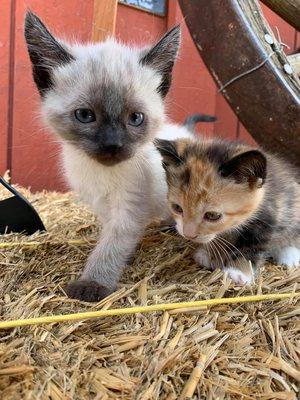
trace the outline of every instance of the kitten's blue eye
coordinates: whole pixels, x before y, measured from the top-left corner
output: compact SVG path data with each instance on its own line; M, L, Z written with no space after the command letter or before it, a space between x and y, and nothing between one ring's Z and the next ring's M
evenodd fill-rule
M132 126L137 127L141 125L143 123L144 119L144 114L140 112L133 112L133 113L129 115L128 124Z
M204 214L204 218L205 220L213 222L219 220L221 217L223 215L217 212L211 211L213 212L207 212Z
M96 119L94 112L92 110L83 108L81 108L76 110L75 111L75 115L76 119L82 123L90 123L95 121Z

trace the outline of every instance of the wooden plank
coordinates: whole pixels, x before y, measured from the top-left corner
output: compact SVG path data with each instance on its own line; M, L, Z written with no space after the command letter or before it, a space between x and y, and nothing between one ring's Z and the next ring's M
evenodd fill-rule
M288 46L288 48L285 47L285 52L290 53L295 47L295 29L291 26L286 23L282 18L264 4L261 4L262 10L264 15L278 40L281 40L284 44ZM241 122L238 122L238 139L251 145L258 145L254 139L247 130Z
M216 113L218 120L215 124L215 135L217 136L235 138L233 133L235 130L237 138L250 144L255 145L255 141L243 125L243 124L238 121L228 104L221 94L218 93L216 100ZM278 15L266 6L262 4L262 9L265 17L276 36L279 40L278 34L280 35L281 41L291 48L284 50L288 53L297 47L295 43L296 39L295 29L289 25Z
M241 122L239 120L238 125L238 140L239 140L252 146L258 146L257 142L255 140L250 134Z
M13 171L12 175L13 181L26 186L31 186L33 190L41 190L45 188L52 190L60 190L65 189L62 174L59 170L59 147L54 136L47 131L39 120L38 115L40 104L39 96L32 79L29 59L23 36L24 15L28 8L37 13L48 26L53 33L66 38L74 38L79 41L91 39L91 32L93 4L92 0L66 0L59 2L52 0L45 2L38 0L17 0L16 5L16 21L15 70L14 100L13 129L13 152L12 157Z
M236 116L225 99L224 98L221 93L216 93L216 111L215 113L217 118L218 118L214 125L214 136L215 136L227 139L235 140L238 135L238 120Z
M225 8L222 0L216 0L212 3L201 0L192 3L187 0L179 0L198 50L232 108L256 140L267 149L286 157L295 165L300 165L300 139L299 135L300 119L299 82L295 77L287 75L283 76L281 61L285 59L283 53L275 53L270 62L270 46L263 39L268 28L260 13L257 2L253 0L247 2L232 0L228 0ZM291 154L290 148L294 150ZM218 40L222 36L222 41ZM283 120L282 115L286 116Z
M116 37L125 43L134 44L138 46L149 45L149 43L155 43L166 31L167 27L166 18L162 18L156 15L152 15L149 13L142 12L136 8L132 8L119 4L117 8L117 15L115 33Z
M0 175L3 175L8 168L7 157L8 135L8 121L9 87L10 47L10 33L11 11L11 2L7 0L1 2L0 23L0 63L1 67L0 82L0 125L1 129L0 138Z
M264 16L268 22L278 40L281 39L282 42L290 48L285 48L285 52L288 53L294 49L295 45L295 29L291 26L286 23L282 18L264 4L261 4L262 9ZM238 139L243 141L252 145L257 145L256 142L241 122L238 122Z
M94 4L93 11L94 9L93 17L92 40L97 42L98 41L102 41L108 37L114 35L115 31L116 18L117 10L117 0L94 0Z
M180 23L182 27L182 40L179 58L174 68L172 86L169 94L167 97L168 111L173 120L181 124L187 116L198 112L215 115L216 109L216 87L213 80L199 55L191 37L180 8L177 1L169 1L168 18L168 29L171 29L176 24ZM209 136L213 135L214 127L214 123L199 123L196 130L204 136Z
M292 26L299 31L300 31L300 0L260 0L277 14L280 16L287 22Z

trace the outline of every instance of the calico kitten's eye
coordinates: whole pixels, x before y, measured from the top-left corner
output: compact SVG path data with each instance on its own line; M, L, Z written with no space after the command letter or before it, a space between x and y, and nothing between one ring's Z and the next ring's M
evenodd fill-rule
M204 219L208 220L206 221L211 221L213 222L219 220L221 217L223 215L217 212L211 211L213 212L206 212L204 215Z
M140 112L133 112L133 113L129 115L128 124L132 126L137 127L141 125L143 123L144 119L144 114Z
M90 123L95 121L96 119L94 112L92 110L83 108L81 108L76 110L75 111L75 115L76 119L82 123Z
M172 204L171 206L173 211L178 214L182 214L183 212L183 210L181 206L177 204L173 203Z

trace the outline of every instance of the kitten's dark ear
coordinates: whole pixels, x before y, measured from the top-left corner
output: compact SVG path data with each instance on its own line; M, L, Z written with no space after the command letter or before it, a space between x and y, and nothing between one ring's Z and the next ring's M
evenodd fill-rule
M257 150L251 150L238 155L222 165L219 169L219 171L223 177L233 178L237 183L248 182L250 187L261 187L264 183L266 178L267 168L267 161L265 155L261 152Z
M42 22L36 15L29 11L26 13L25 22L25 32L24 32L30 58L32 63L33 78L42 97L45 93L52 85L51 76L52 69L56 67L67 63L74 59L73 57L62 44L57 41Z
M156 45L146 52L143 56L140 61L144 65L148 65L158 71L162 76L162 81L157 91L164 97L165 97L170 88L172 77L172 71L178 52L180 44L181 34L181 30L179 25L178 25L164 35Z
M177 166L181 164L182 160L178 154L177 150L176 143L175 141L172 141L160 139L154 139L154 144L162 156L163 160L163 165L166 170L170 165Z

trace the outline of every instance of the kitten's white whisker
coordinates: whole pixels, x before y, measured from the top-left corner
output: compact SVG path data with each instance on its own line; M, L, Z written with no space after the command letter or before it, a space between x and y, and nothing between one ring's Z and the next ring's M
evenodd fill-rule
M232 259L230 255L226 249L225 244L221 242L218 239L220 238L216 237L215 238L216 242L217 242L220 248L221 249L222 249L229 263L232 262Z
M233 250L232 249L237 251L247 263L248 261L240 250L230 242L225 239L226 238L220 237L219 236L219 240L221 240L224 246L226 245L229 250Z
M210 247L207 247L211 250L213 255L216 262L216 264L218 264L218 257L217 257L213 247L212 244L212 242L211 242L206 245ZM217 268L218 265L216 265Z
M221 269L223 267L224 269L224 265L223 260L220 253L218 248L217 247L216 243L212 242L209 243L212 245L216 252L220 261L220 265Z

